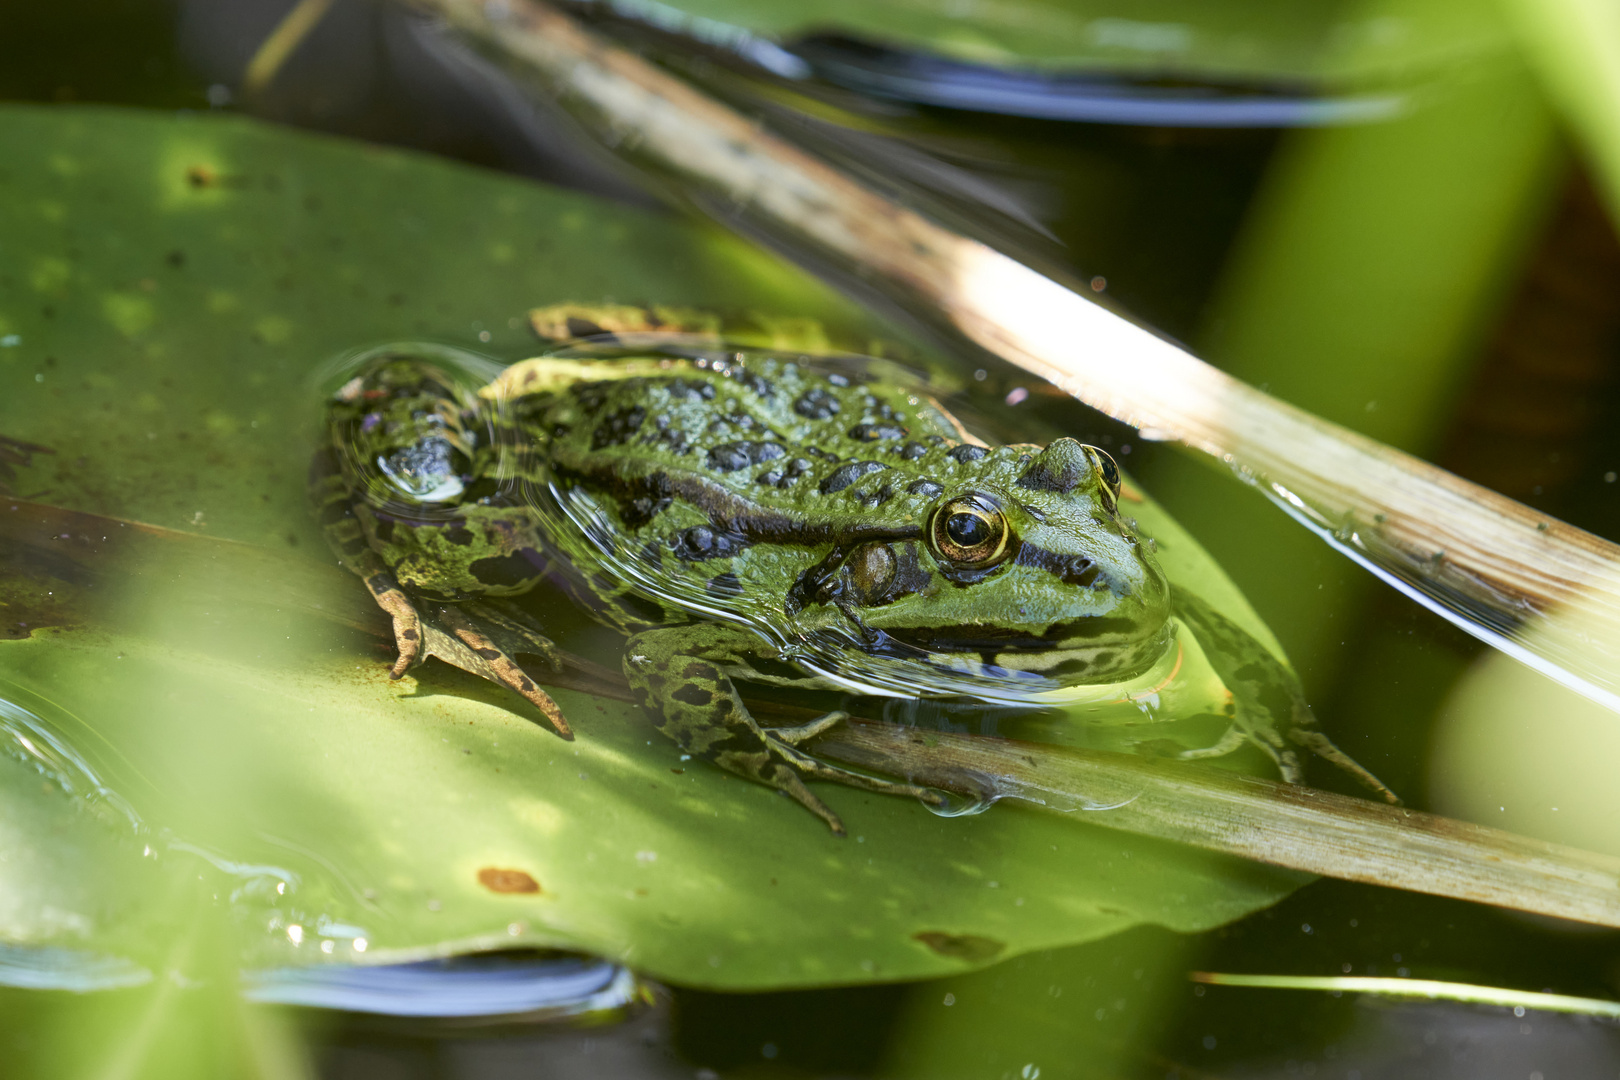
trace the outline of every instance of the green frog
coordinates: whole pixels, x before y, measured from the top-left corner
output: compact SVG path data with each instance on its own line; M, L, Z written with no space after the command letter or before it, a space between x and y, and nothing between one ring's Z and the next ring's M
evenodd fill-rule
M543 335L594 341L501 369L482 387L466 371L402 349L375 354L330 401L326 440L312 468L312 493L331 546L394 621L397 679L431 652L524 695L565 739L573 736L561 710L515 659L522 653L556 666L560 653L533 618L507 600L549 579L598 620L625 635L623 674L657 727L687 754L786 793L842 836L843 823L805 783L819 779L941 804L941 793L840 768L813 757L805 745L847 716L833 711L799 727L761 726L737 691L746 682L911 698L923 695L1011 705L1105 697L1123 687L1151 687L1178 666L1189 633L1229 692L1227 736L1184 757L1223 755L1251 742L1268 752L1287 781L1302 778L1295 746L1323 755L1393 801L1387 789L1316 730L1291 671L1234 621L1170 581L1126 508L1128 483L1109 453L1066 436L1043 445L987 445L975 438L915 380L879 363L811 356L789 348L740 349L718 337L716 321L700 313L564 305L534 314Z

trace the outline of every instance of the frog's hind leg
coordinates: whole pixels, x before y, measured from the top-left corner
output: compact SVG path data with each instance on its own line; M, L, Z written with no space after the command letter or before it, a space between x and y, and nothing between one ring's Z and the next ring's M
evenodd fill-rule
M707 626L655 629L636 635L627 643L624 671L641 705L654 716L657 728L690 755L706 758L730 772L778 789L816 815L838 836L847 834L840 818L804 785L805 777L830 780L860 789L939 802L939 794L914 785L868 777L821 762L793 745L821 733L845 718L835 712L803 726L780 729L761 728L746 708L723 666L759 649L759 642L746 633Z

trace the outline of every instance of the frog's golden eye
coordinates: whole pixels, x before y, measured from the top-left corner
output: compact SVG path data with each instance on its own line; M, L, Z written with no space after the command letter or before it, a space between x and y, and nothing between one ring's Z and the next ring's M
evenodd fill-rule
M1115 500L1119 497L1122 480L1117 464L1108 453L1094 446L1087 446L1085 451Z
M1003 512L992 500L980 495L970 494L953 499L943 504L933 517L929 533L931 545L936 555L949 562L978 569L992 565L1004 558L1010 551L1010 531Z

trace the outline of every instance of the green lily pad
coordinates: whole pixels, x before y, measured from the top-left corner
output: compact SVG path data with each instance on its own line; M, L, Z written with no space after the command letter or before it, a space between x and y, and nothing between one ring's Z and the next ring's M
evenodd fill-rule
M0 529L0 697L0 837L27 857L0 863L0 944L86 951L159 967L199 897L231 921L243 966L395 960L509 946L549 946L602 954L669 981L731 990L919 978L971 969L1025 951L1090 940L1145 921L1192 932L1240 917L1298 887L1303 876L1086 825L1083 811L1069 816L997 809L977 817L940 818L915 804L835 787L823 793L854 834L838 841L795 804L680 755L637 711L611 698L556 692L580 738L563 743L503 691L435 663L394 684L363 588L327 558L305 510L301 478L319 412L319 376L336 353L380 341L425 337L513 359L532 347L518 321L529 306L558 300L646 302L814 317L854 338L882 329L805 275L714 230L421 157L230 120L83 109L0 109L0 346L0 433L54 448L13 481L16 493L84 513L40 521L26 544ZM1207 579L1206 595L1265 636L1235 591L1168 519L1158 530L1182 571ZM154 533L87 515L133 519L206 537ZM39 511L0 499L0 517L13 524Z

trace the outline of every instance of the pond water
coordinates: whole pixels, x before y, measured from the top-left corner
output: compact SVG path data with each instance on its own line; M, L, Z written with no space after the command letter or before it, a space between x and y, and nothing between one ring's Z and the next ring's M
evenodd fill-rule
M944 820L894 798L830 792L852 835L836 843L796 807L685 761L624 701L575 689L555 692L581 736L564 744L488 684L437 665L390 685L387 627L353 578L331 567L304 503L303 474L336 362L357 347L424 338L507 364L536 351L526 312L555 300L658 302L816 320L839 340L931 358L956 388L946 403L978 431L1041 441L1061 431L1106 449L1209 553L1290 656L1325 732L1416 807L1615 854L1607 719L1377 584L1223 475L981 357L941 357L906 319L861 307L745 242L663 211L611 167L512 109L386 17L345 4L252 108L239 105L233 75L286 7L89 3L7 15L54 49L52 65L3 65L0 181L0 434L44 449L16 452L1 513L0 778L0 1052L31 1076L120 1061L133 1072L217 1074L218 1061L331 1076L1588 1076L1620 1071L1620 1042L1603 1022L1500 1008L1195 985L1189 971L1409 976L1613 998L1620 975L1613 932L1248 864L1011 805ZM897 170L908 163L922 204L973 223L1009 250L1082 281L1251 382L1605 535L1616 535L1615 316L1589 293L1620 280L1620 244L1537 116L1508 118L1508 148L1478 149L1464 108L1444 116L1450 176L1512 160L1448 218L1444 185L1412 182L1423 132L1382 126L1294 141L1276 131L1069 124L891 105L870 114ZM1128 749L1104 729L981 712L966 720L901 701L893 720ZM567 646L616 670L619 639L554 606ZM743 99L747 84L710 56L689 69ZM1354 170L1378 197L1335 203L1331 178ZM530 180L371 147L391 141ZM645 52L681 52L678 40L620 26ZM1334 205L1371 238L1312 227ZM1208 715L1172 734L1193 746L1220 734ZM243 113L341 134L341 141L276 129ZM185 987L241 983L250 1006ZM1356 792L1318 763L1312 783ZM1489 240L1437 250L1469 229ZM1265 775L1255 752L1228 763Z

